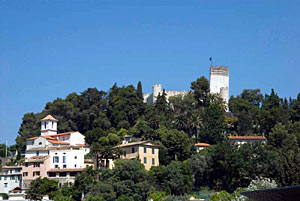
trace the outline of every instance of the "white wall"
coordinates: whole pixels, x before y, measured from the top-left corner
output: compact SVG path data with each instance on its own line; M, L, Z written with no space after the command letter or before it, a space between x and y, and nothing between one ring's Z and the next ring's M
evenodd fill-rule
M76 133L72 133L70 136L70 142L69 140L70 145L85 144L85 139L84 135L80 134L82 133L77 132Z
M63 165L66 165L66 168L84 168L84 157L85 153L84 149L80 149L78 150L72 149L74 150L51 150L50 153L50 169L52 169L56 168L55 165L58 165L59 170L64 168ZM59 161L58 163L54 163L53 160L54 156L55 158L56 156L59 157ZM63 156L66 156L66 163L63 163Z
M39 136L41 137L36 138L38 139L32 140L27 141L26 151L27 150L33 148L41 147L45 147L50 144L49 143L46 138Z
M40 156L47 156L48 155L48 151L26 151L25 156L26 159L31 158L29 157L37 156L37 152L39 155Z

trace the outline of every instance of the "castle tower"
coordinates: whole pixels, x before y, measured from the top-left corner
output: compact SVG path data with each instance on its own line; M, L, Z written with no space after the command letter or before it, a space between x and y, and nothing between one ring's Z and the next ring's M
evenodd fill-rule
M161 84L153 84L152 92L153 98L153 102L154 104L156 100L158 95L161 93L162 89L162 88Z
M211 66L210 69L210 92L212 93L216 93L220 94L221 97L226 103L228 107L229 93L229 68L226 66L214 66L216 67Z
M58 134L57 133L57 122L59 121L50 115L47 115L46 117L41 120L41 136L52 135Z

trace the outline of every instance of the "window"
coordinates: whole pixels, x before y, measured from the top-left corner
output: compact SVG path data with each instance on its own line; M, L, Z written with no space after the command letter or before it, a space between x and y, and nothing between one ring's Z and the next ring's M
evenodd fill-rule
M40 171L34 171L33 174L33 176L40 176Z
M155 163L155 159L153 157L152 159L152 165L156 164Z
M28 167L28 163L25 163L25 167Z
M73 158L77 159L77 156L76 156Z
M4 183L4 187L7 188L8 187L8 183Z
M124 155L125 158L126 156L126 152L125 150L123 155Z
M40 163L33 163L34 167L40 167Z
M42 145L42 142L39 142L39 145Z
M39 156L39 151L36 151L36 155Z
M67 168L67 165L63 165L63 168Z
M135 147L132 148L132 153L136 152L135 151Z
M63 156L63 163L66 163L66 156Z
M59 158L60 157L57 156L53 157L53 163L59 163Z
M24 177L28 176L28 172L23 172L23 177Z
M56 177L56 173L54 172L50 172L49 175L49 177Z
M55 165L55 168L59 168L59 166L57 165Z
M156 149L152 148L152 154L155 154L155 150Z
M14 180L15 179L13 175L12 177L11 175L10 180Z
M70 172L70 176L73 177L75 177L77 173L78 172Z
M75 163L74 167L76 168L77 166Z
M59 177L66 177L67 175L67 173L65 172L60 172L59 175Z
M47 126L46 125L46 121L44 124L45 130Z
M7 180L7 177L5 175L4 180Z
M145 156L144 158L144 164L148 163L147 162L147 158Z
M0 180L1 182L2 178L0 175Z
M144 147L144 153L147 153L147 149L148 148Z

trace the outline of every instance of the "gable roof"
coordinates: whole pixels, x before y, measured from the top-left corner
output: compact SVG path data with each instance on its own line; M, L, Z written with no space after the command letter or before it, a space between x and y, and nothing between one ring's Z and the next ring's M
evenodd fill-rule
M27 138L27 142L29 140L34 140L38 138L39 137L43 137L47 139L57 140L54 138L58 136L70 135L79 131L72 131L70 132L60 133L51 135L43 136L36 136L29 138Z
M47 136L53 137L66 135L70 135L79 131L72 131L70 132L61 133L50 135Z
M55 140L47 140L50 142L54 144L59 144L70 145L68 144L70 143L61 141Z
M266 140L266 137L262 136L228 136L228 139L231 140Z
M150 141L137 141L139 142L135 142L124 144L119 145L115 146L117 148L128 147L132 146L141 145L147 144L145 143L150 143L150 145L148 144L148 146L151 146L159 147L159 146L155 144Z
M57 121L58 121L58 120L54 118L54 117L49 114L49 115L46 116L46 117L41 120L42 121L50 120Z
M195 146L200 147L208 147L212 145L205 143L198 143L196 144L195 145Z

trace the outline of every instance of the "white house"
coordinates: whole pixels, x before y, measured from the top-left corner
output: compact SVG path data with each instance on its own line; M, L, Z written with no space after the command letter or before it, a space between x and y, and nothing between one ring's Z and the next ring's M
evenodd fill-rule
M85 144L85 139L83 135L77 131L62 133L57 133L57 126L58 120L49 115L41 120L41 135L27 139L25 159L23 171L24 187L28 189L30 182L38 177L47 177L58 180L60 184L68 182L73 182L75 178L75 175L83 170L85 166L84 159L85 154L89 153L89 148Z
M4 193L8 194L9 192L10 191L17 187L21 188L22 180L22 167L20 166L3 166L2 168L2 172L0 172L0 193Z

